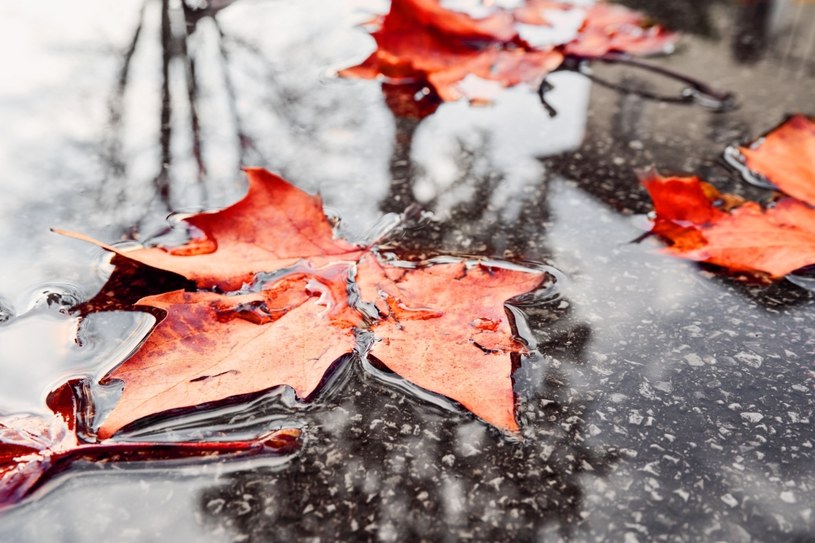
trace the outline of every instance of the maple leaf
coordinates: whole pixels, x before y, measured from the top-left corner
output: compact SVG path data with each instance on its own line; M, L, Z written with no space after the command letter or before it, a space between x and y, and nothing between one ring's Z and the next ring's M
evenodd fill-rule
M58 233L90 242L140 263L160 269L174 272L196 282L200 288L218 287L223 290L234 290L252 279L257 272L287 268L306 258L314 265L342 260L355 261L361 248L333 236L333 226L323 213L320 197L307 195L281 178L263 169L246 169L251 196L217 213L203 213L184 219L184 223L193 230L196 236L193 240L179 247L153 247L129 251L125 254L117 249L77 233L54 229Z
M648 26L644 16L621 6L597 5L585 11L568 3L543 0L529 0L513 11L496 9L483 18L477 19L463 13L443 8L438 0L392 0L390 12L381 19L379 28L371 33L377 44L377 50L360 64L340 72L341 76L367 78L384 77L389 84L426 85L443 101L454 101L464 97L477 104L490 102L497 87L509 87L524 83L538 87L546 75L560 66L566 54L586 58L601 57L611 52L637 54L652 54L669 50L677 36L658 26ZM526 36L530 27L555 31L564 13L586 15L575 36L537 46ZM493 84L474 83L471 76Z
M510 298L537 288L541 282L541 275L481 264L469 265L465 261L417 268L385 267L370 255L362 259L358 268L360 299L375 306L378 318L371 328L381 340L372 345L371 354L396 373L421 387L456 400L469 410L491 424L512 431L519 430L514 415L514 402L511 378L512 362L510 354L520 352L520 346L514 338L503 305Z
M793 198L785 198L766 209L755 202L736 203L732 210L725 211L716 207L715 203L728 200L729 195L722 195L696 177L676 177L664 178L653 172L643 175L642 182L654 202L656 214L653 232L673 243L666 251L683 258L715 264L732 270L765 273L771 278L779 278L800 268L815 263L815 210L807 204Z
M815 121L799 114L793 116L762 138L747 147L740 147L739 150L748 169L766 179L781 191L793 197L815 206Z
M206 224L196 216L185 220L205 230L207 243L215 247L207 254L206 274L187 262L202 260L196 251L201 239L171 249L153 248L127 252L96 242L122 257L182 275L207 290L194 292L176 291L142 299L136 307L155 313L159 322L137 352L103 378L103 383L122 383L122 395L97 431L100 438L108 438L142 418L289 385L302 400L311 397L336 361L355 350L361 358L369 354L410 382L456 401L487 422L509 431L517 431L511 375L513 354L524 352L525 346L514 337L504 301L535 289L547 279L545 272L456 259L443 262L412 263L383 261L373 248L363 249L334 238L325 217L311 212L318 200L262 169L249 169L250 187L246 197L226 210L206 214ZM237 210L273 217L300 217L299 208L306 207L319 228L302 221L293 232L290 220L259 221L251 236L244 229L252 217L242 216L242 222L236 223ZM282 259L274 240L281 235L285 243L295 234L305 251L288 250ZM252 236L276 256L262 260L247 241ZM356 333L371 331L377 338L370 347L355 338ZM241 284L245 289L235 292L212 292L209 287ZM243 253L253 258L251 266L236 260ZM264 200L262 208L251 201L259 195ZM278 200L269 196L276 191L286 196ZM315 247L327 247L327 254L320 253Z
M321 299L314 296L318 292L324 296L330 286L321 288L307 275L294 270L260 292L226 297L210 292L193 292L177 291L142 299L136 307L160 309L159 322L149 339L128 361L105 376L102 384L118 380L125 383L123 394L98 431L99 437L108 438L125 425L148 415L251 393L285 383L293 388L299 397L306 398L316 389L332 364L354 348L353 326L361 322L360 316L347 308L344 291L341 299ZM312 277L332 278L334 286L344 287L349 268L341 265L325 270L308 270Z
M0 510L17 503L51 477L65 470L71 463L81 460L107 462L189 458L226 454L248 454L261 452L279 454L290 452L298 445L300 430L287 428L273 431L255 440L206 442L83 442L77 435L76 414L81 405L75 393L74 385L78 382L74 380L65 383L49 394L47 403L52 412L49 416L15 415L0 417Z
M599 3L589 8L586 14L585 23L575 40L565 45L564 53L588 58L600 57L609 53L626 53L634 55L651 55L670 51L677 38L676 34L668 31L662 26L649 24L645 16L624 6Z

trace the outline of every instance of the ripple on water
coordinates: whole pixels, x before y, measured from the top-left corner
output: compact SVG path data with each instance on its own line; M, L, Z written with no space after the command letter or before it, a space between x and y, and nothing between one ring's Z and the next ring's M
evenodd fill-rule
M87 298L87 293L80 287L68 282L57 283L49 282L37 286L22 296L23 311L16 313L5 300L0 300L0 359L3 369L3 377L0 381L0 411L43 413L47 411L44 399L52 389L72 377L83 376L91 377L120 362L128 356L149 331L155 320L148 314L136 312L101 312L82 318L72 308Z
M0 325L4 324L10 321L14 316L14 310L10 303L6 300L0 297Z

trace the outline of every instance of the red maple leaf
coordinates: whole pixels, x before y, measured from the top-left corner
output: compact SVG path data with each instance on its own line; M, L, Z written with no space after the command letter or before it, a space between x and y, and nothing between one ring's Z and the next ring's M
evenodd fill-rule
M314 213L319 201L263 169L249 169L250 191L244 199L227 209L186 219L198 237L182 247L141 249L127 253L100 243L123 257L185 276L202 289L196 292L177 291L143 299L138 304L156 314L159 321L153 332L134 355L103 378L105 383L121 381L124 392L97 432L100 438L110 438L125 426L147 416L257 392L284 384L292 387L300 398L307 399L315 392L334 362L355 350L359 356L371 355L402 377L426 389L451 398L491 424L510 431L517 431L512 390L512 353L524 352L524 345L514 338L504 301L539 287L547 275L538 271L456 259L440 262L413 263L383 260L373 248L364 249L335 238L326 217ZM371 330L377 339L370 347L355 339L355 333ZM241 288L240 292L214 293L211 288ZM200 255L203 239L207 252Z
M772 279L777 279L803 267L815 264L815 137L815 122L802 115L794 115L751 145L739 148L742 173L749 177L757 175L773 183L775 187L789 195L766 207L718 192L715 188L696 177L678 177L664 178L653 172L644 173L642 180L654 203L656 217L652 231L670 242L668 252L688 259L710 263L733 270L762 274Z
M333 236L333 226L323 213L320 197L306 194L277 176L265 174L259 170L248 170L251 196L217 213L200 213L184 220L194 238L183 246L147 248L127 252L128 259L157 268L175 272L205 287L216 287L223 290L237 290L259 272L286 268L306 259L315 267L328 262L355 261L361 253L361 248ZM119 253L116 249L81 235L54 229L59 233L82 239Z
M815 264L815 210L808 204L792 198L783 198L767 209L755 202L735 202L735 207L727 211L716 206L730 199L729 195L722 195L696 177L676 177L664 178L655 173L648 173L642 180L655 205L656 217L652 231L672 243L666 250L679 257L713 264L733 270L765 274L770 278L779 278L807 265Z
M749 146L739 148L745 164L750 171L766 179L781 191L788 195L815 206L815 121L799 114L791 117L779 126Z
M109 441L85 442L78 436L77 412L82 405L74 390L75 381L68 381L52 392L46 401L52 412L51 416L13 415L0 417L0 510L15 504L35 490L51 477L65 470L75 461L113 461L167 460L194 457L211 457L215 455L266 453L280 454L292 451L298 444L300 433L298 429L275 430L255 440L239 441L171 442L123 442Z
M658 26L650 26L642 15L621 6L599 5L584 10L568 3L543 0L527 0L523 6L512 11L496 9L485 18L477 19L463 13L442 8L438 0L392 0L390 12L381 19L379 28L372 33L377 45L377 50L359 65L339 72L344 76L366 78L383 77L388 84L422 85L428 87L443 101L453 101L465 97L474 102L489 102L496 87L509 87L524 83L537 87L546 75L560 66L566 54L585 58L600 57L609 53L652 54L669 50L677 36ZM558 15L567 12L585 14L583 23L574 37L537 46L522 36L521 29L530 26L553 30L557 28ZM492 86L466 80L469 75L490 82Z

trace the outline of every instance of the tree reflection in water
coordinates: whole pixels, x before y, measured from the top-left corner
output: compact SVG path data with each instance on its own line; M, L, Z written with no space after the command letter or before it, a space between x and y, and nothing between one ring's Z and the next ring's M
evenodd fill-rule
M153 202L147 206L155 217L176 211L179 203L190 210L208 205L208 190L212 184L225 182L216 174L223 171L223 165L212 169L212 162L223 158L224 152L211 151L208 147L217 145L216 141L204 141L202 123L201 87L198 63L203 62L220 70L220 92L231 115L233 156L230 164L236 171L254 148L252 140L245 132L236 108L236 98L230 73L224 33L217 21L217 13L232 3L227 1L195 8L183 2L176 5L168 0L144 0L132 39L124 52L109 104L109 123L104 148L105 182L101 192L104 203L123 206L133 195L133 185L149 181L150 190L144 192ZM160 59L159 80L140 97L142 102L156 96L156 101L142 109L137 99L139 80L150 68L155 45L157 39L160 50L155 58ZM215 49L220 58L205 57L201 41L213 39L217 42ZM195 34L202 21L210 25L200 36ZM192 179L195 196L191 197L185 184ZM151 115L156 115L158 123L148 122ZM153 227L141 223L139 229ZM227 132L221 129L220 138Z
M123 54L109 102L109 121L100 150L105 169L98 203L116 210L118 222L137 225L132 230L141 239L150 238L165 227L165 216L176 211L191 212L226 206L241 197L246 187L239 170L241 166L265 166L284 174L309 190L323 189L329 199L336 198L347 208L354 194L335 182L348 177L344 171L360 171L358 164L367 162L370 172L347 181L344 187L371 192L371 202L362 202L351 219L353 231L372 226L376 219L376 203L384 189L384 171L375 158L379 146L388 145L384 116L366 114L373 91L359 94L351 85L324 85L326 66L354 52L353 44L335 48L335 42L356 35L351 23L356 12L347 4L333 6L309 25L285 28L287 17L308 12L308 8L281 5L249 6L234 2L185 3L166 0L145 0L135 29ZM248 36L251 27L268 19L269 30L261 36ZM341 27L332 24L331 17L349 17L348 24ZM281 17L272 19L268 17L275 8ZM348 98L356 93L358 101L350 104ZM338 168L327 167L343 159Z
M258 540L297 540L312 535L347 541L368 534L387 539L457 540L471 534L482 540L568 536L581 510L583 476L600 477L611 468L614 450L592 450L585 444L583 415L589 404L570 384L570 367L582 365L591 333L587 326L564 318L569 311L532 303L547 332L539 354L529 355L515 374L524 439L509 439L441 398L405 394L398 379L357 360L331 383L323 395L295 418L310 436L299 458L276 472L244 472L228 477L227 482L204 493L200 504L210 523ZM140 179L150 186L153 202L137 229L145 237L161 228L159 218L181 206L187 209L223 203L225 176L214 171L219 158L226 156L231 165L220 164L220 173L249 161L283 170L299 168L255 136L241 111L239 93L247 90L234 81L233 52L251 59L254 80L264 85L263 101L255 104L278 123L272 132L318 148L333 104L321 104L306 96L307 86L288 83L251 40L229 34L219 22L220 13L229 3L197 7L145 1L139 24L124 55L110 107L110 139L106 148L109 173L103 196L119 203L129 199L147 160L152 169ZM413 155L416 138L446 138L449 134L418 136L419 120L399 108L406 103L390 94L388 104L396 115L387 194L381 194L381 212L401 212L411 207L430 210L443 219L403 235L399 248L425 254L452 253L545 260L548 255L539 225L547 221L545 177L528 146L522 146L521 175L496 160L496 137L482 126L459 126L454 146L444 151L455 164L455 177L417 196L417 179L433 183L432 164ZM154 37L159 40L161 71L155 86L160 97L153 111L159 121L151 153L135 160L122 141L140 125L125 120L135 60ZM220 70L220 98L230 115L217 131L205 133L212 111L202 103L213 90L202 91L202 65ZM285 422L293 413L273 401L254 403L244 418ZM569 138L549 138L559 148L577 146L585 114L578 99L571 121L577 129ZM524 198L504 199L507 186L526 187ZM568 111L571 98L556 105L561 112ZM529 228L513 229L521 216ZM543 109L540 117L551 122Z

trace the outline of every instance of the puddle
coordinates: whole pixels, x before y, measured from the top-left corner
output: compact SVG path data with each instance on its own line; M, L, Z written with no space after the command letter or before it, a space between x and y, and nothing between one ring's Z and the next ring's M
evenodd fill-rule
M21 542L166 539L231 540L562 540L787 540L812 538L815 496L812 363L815 358L811 270L768 287L664 255L653 237L632 244L647 228L650 203L633 170L654 165L665 173L697 172L723 190L756 199L765 193L723 163L726 147L751 141L794 111L813 113L815 5L803 2L626 2L686 32L675 55L650 61L738 94L738 108L722 112L645 97L677 91L676 83L625 65L592 64L592 76L646 93L624 93L569 71L551 75L546 100L558 113L551 118L533 89L507 89L489 109L449 103L422 121L393 118L377 82L335 79L330 73L366 58L374 43L356 24L387 8L387 1L238 1L188 21L174 2L162 26L162 2L132 0L110 8L97 0L78 7L0 6L0 41L16 75L0 86L0 187L0 412L42 412L46 389L70 376L98 377L136 346L153 318L95 302L82 308L114 312L70 312L73 301L94 297L110 273L97 248L49 232L52 227L83 232L106 242L168 236L167 215L228 205L246 192L240 165L269 166L306 190L319 192L346 239L388 239L387 251L419 258L479 257L552 270L557 286L514 301L516 331L530 347L513 374L521 436L508 437L449 401L418 390L392 374L349 356L310 403L300 402L284 387L245 402L215 407L132 431L132 439L250 437L272 427L302 427L306 444L296 456L178 466L84 466L52 482L30 502L0 514L0 530ZM406 211L411 221L398 228L395 215Z

